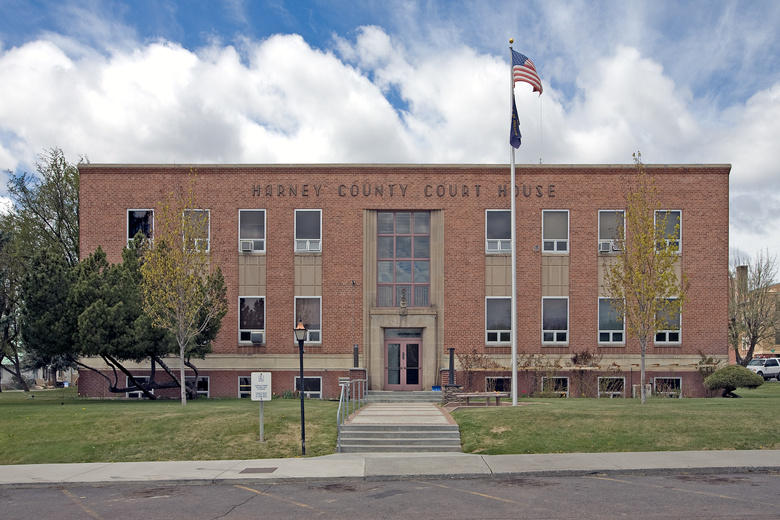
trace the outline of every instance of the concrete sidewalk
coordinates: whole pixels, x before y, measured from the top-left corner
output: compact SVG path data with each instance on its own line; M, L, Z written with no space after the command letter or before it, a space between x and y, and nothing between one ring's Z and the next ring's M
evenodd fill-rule
M628 473L780 471L780 450L747 451L658 452L626 453L516 455L428 454L338 454L308 458L210 461L18 465L0 466L0 487L20 487L94 483L131 483L206 484L213 483L315 481L352 480L384 480L418 478L488 478L492 477L578 475L597 473L617 474Z

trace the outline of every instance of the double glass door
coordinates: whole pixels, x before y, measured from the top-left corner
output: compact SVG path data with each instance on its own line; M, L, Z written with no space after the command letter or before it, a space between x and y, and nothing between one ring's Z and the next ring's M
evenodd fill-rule
M385 344L385 390L422 390L422 386L420 370L421 352L419 338L411 340L399 339L387 340Z

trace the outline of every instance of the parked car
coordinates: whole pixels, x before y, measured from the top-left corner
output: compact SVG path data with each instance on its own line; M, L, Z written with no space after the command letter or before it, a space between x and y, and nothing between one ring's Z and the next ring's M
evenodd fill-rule
M761 376L766 380L775 377L780 381L780 358L754 358L748 363L747 368L752 371Z

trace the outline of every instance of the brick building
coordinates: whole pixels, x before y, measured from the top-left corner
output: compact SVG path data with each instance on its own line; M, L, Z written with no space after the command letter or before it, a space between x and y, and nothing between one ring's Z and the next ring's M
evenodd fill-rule
M370 389L423 390L447 383L448 350L493 362L488 370L458 370L456 380L478 390L508 388L510 375L510 303L511 287L509 166L501 165L126 165L80 164L81 255L86 256L101 245L111 262L120 262L123 245L139 228L153 235L155 210L171 191L187 189L192 170L197 175L196 200L209 219L209 248L212 259L223 268L230 307L211 354L198 362L200 391L213 397L246 395L251 371L271 371L275 394L294 389L299 355L292 329L301 318L309 329L305 358L307 390L315 396L337 397L339 377L368 377ZM600 285L605 263L615 256L614 228L624 209L627 189L637 182L635 165L530 165L517 167L518 388L521 396L545 389L572 396L609 394L628 396L638 383L639 345L613 317ZM659 331L647 352L648 381L656 391L702 396L701 375L696 366L702 354L727 359L728 165L646 165L646 172L654 177L668 218L678 224L679 264L690 279L689 302L678 319L679 330ZM104 381L82 370L79 390L86 395L106 395Z

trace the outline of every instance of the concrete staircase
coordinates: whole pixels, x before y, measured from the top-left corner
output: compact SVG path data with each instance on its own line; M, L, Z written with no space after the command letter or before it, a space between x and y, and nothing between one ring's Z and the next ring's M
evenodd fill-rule
M424 403L379 403L371 404L361 409L345 424L341 426L340 437L340 452L345 453L388 452L461 452L461 444L458 426L451 419L447 413L434 404Z

